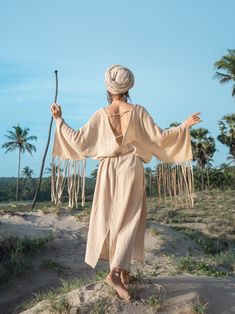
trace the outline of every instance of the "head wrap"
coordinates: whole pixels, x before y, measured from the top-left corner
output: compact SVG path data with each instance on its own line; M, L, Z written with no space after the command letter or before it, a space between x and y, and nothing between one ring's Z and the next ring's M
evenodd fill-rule
M132 72L127 68L123 66L119 65L112 65L110 66L109 66L105 73L105 82L106 88L110 93L115 94L121 94L126 92L131 88L133 87L134 83L134 76Z

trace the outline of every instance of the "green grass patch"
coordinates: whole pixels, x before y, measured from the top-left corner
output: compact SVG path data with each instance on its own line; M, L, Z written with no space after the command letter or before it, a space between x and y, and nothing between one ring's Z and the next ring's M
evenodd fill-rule
M190 256L187 256L182 258L176 263L176 269L179 271L187 272L194 275L203 276L223 277L227 277L233 273L230 273L218 270L217 267L206 262L201 260L197 260Z
M221 237L210 236L203 233L197 230L188 227L178 226L172 226L173 229L184 234L185 235L189 237L195 242L201 246L206 253L214 255L227 250L233 245L233 242L228 240Z
M27 272L31 270L32 268L31 262L32 256L41 250L46 243L51 242L53 238L52 234L48 236L39 238L34 238L32 239L27 237L21 238L10 236L12 237L7 237L1 236L0 239L0 284L8 282L12 278L20 276Z
M41 301L49 300L53 308L59 307L63 308L63 305L59 305L61 304L63 300L61 302L57 302L60 295L64 295L74 290L79 289L83 286L87 284L91 283L95 281L102 280L106 277L109 272L110 271L100 271L96 273L94 277L88 278L86 277L82 278L78 278L67 280L61 280L61 286L34 294L34 298L29 301L23 303L17 308L21 311L24 311L31 308L35 305ZM92 307L92 304L88 305Z
M64 269L65 267L61 264L57 262L53 261L49 259L45 259L47 260L43 260L40 264L40 268L45 269Z

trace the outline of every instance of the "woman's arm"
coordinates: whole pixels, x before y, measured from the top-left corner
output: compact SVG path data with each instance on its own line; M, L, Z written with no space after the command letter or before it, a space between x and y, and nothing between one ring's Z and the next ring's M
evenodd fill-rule
M201 122L201 120L199 116L200 112L197 112L191 115L183 122L180 125L171 127L163 130L155 122L151 115L148 113L147 109L143 107L143 112L142 121L144 128L149 135L151 139L152 142L164 147L165 146L170 144L177 140L178 136L180 136L184 132L185 128L189 128L197 123Z
M141 117L141 121L143 136L145 142L145 146L151 150L152 154L156 156L159 159L165 161L172 162L187 160L192 158L191 142L190 133L190 127L196 123L200 122L200 118L197 116L201 113L198 112L191 115L182 123L178 126L176 126L163 130L157 125L152 117L142 105L143 108Z
M93 114L87 122L79 130L75 130L66 123L62 117L62 112L61 107L57 104L52 104L51 111L56 123L56 131L54 144L53 155L55 156L59 156L65 159L81 159L85 157L93 156L95 153L95 145L97 140L98 128L98 121L96 113Z

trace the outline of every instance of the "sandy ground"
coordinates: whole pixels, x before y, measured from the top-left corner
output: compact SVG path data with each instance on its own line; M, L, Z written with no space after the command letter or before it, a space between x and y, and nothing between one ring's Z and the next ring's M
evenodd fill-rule
M106 284L102 281L87 285L79 290L71 292L69 297L74 311L79 307L86 313L90 313L89 307L92 302L101 299L106 299L106 313L157 313L192 313L190 305L198 296L203 304L208 303L206 313L221 314L235 313L235 278L225 279L209 277L199 277L188 275L179 276L174 274L174 260L186 255L190 250L197 254L203 255L201 248L185 236L170 228L152 221L147 221L145 241L146 255L146 263L143 267L134 261L132 266L134 272L137 268L145 273L152 273L151 280L146 280L134 286L136 298L131 304L126 304L110 292ZM59 213L54 212L46 214L42 211L26 213L6 214L0 217L0 231L4 234L35 237L40 237L51 233L56 237L33 259L33 269L23 277L14 280L0 288L0 313L12 313L14 306L22 301L30 299L35 292L61 285L61 279L81 278L94 276L97 271L110 268L108 262L99 261L95 270L84 262L86 239L88 228L88 217L78 222L76 214L62 209ZM146 303L149 297L160 295L164 295L164 306L157 310L154 306L147 306ZM57 269L45 270L40 267L41 262L47 259L60 263L63 267ZM35 313L33 309L24 313ZM46 309L43 313L50 313Z

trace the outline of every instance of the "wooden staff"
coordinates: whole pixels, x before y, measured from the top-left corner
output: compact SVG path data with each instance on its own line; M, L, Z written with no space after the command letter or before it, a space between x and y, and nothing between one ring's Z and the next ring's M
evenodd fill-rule
M51 117L50 125L49 127L48 138L45 150L42 161L40 173L38 185L35 193L31 208L34 209L37 199L40 189L41 183L44 167L45 161L49 146L50 142L52 126L53 122L53 117ZM56 80L56 85L55 94L54 103L57 103L58 89L58 71L56 70L54 71Z

